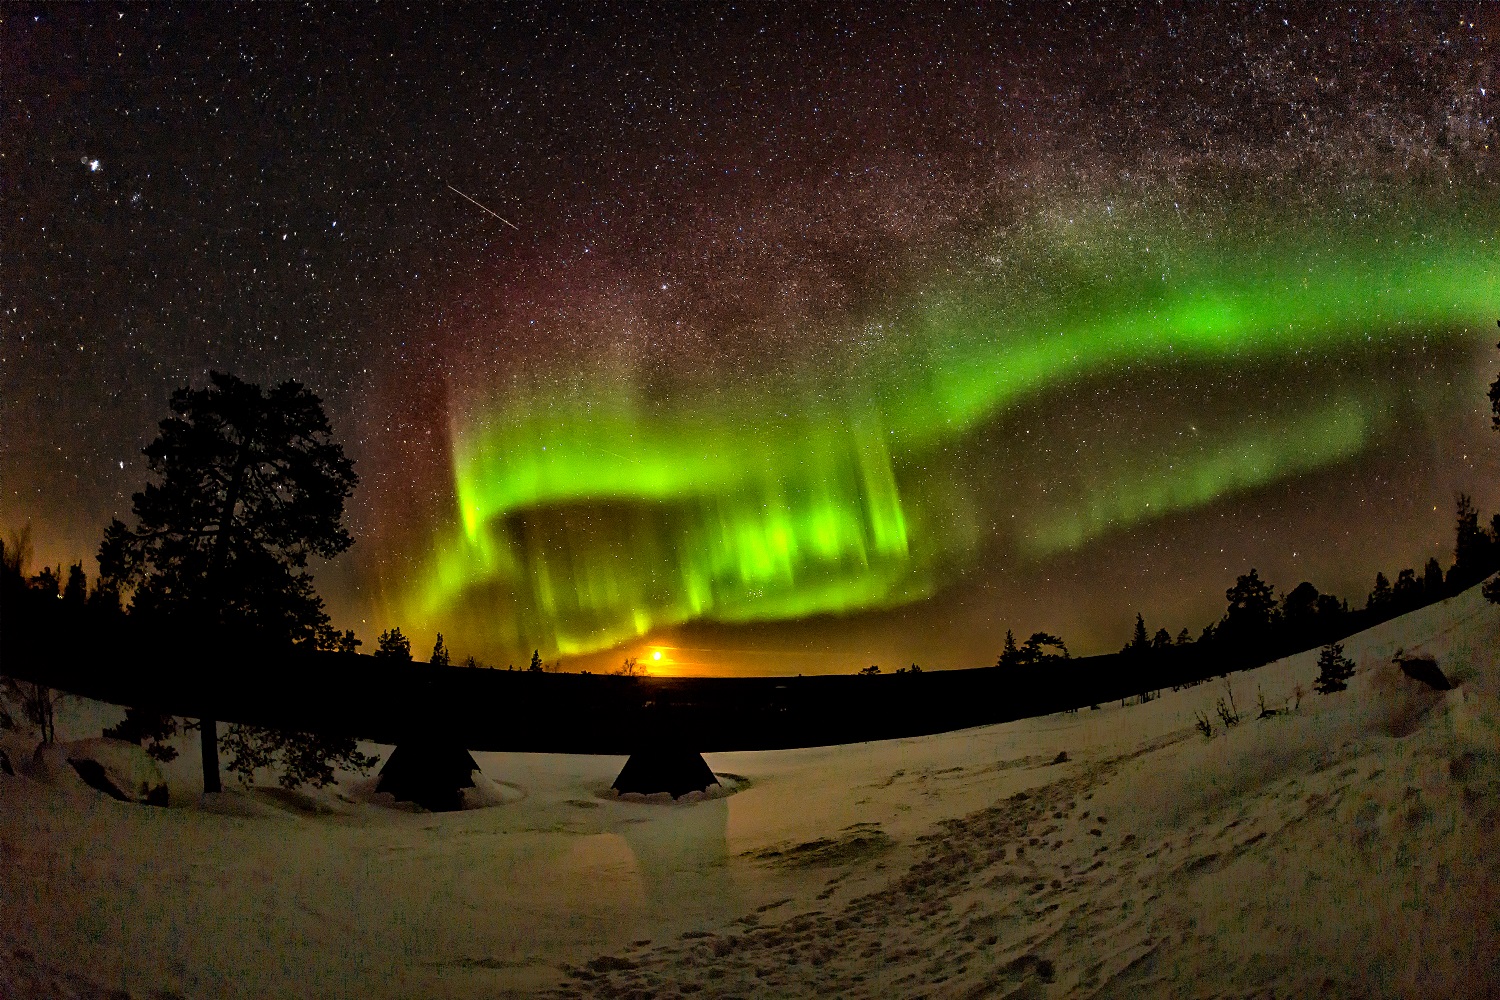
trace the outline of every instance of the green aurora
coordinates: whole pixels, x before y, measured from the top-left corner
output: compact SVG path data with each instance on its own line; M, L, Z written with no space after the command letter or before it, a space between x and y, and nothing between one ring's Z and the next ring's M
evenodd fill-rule
M460 616L498 645L570 656L614 647L694 619L750 623L889 608L933 594L972 561L1003 524L1016 558L1039 558L1148 521L1353 457L1373 443L1391 400L1347 386L1301 408L1280 407L1217 426L1185 445L1142 434L1129 456L1084 470L1074 491L996 518L1006 499L984 496L955 467L983 461L980 433L1023 406L1112 375L1188 365L1212 372L1249 365L1324 359L1487 326L1500 295L1495 239L1500 217L1491 205L1469 202L1441 210L1343 208L1314 214L1226 211L1213 215L1096 209L1011 227L949 268L836 332L811 330L805 363L719 381L699 375L556 366L529 388L496 394L481 386L457 387L451 424L456 525L436 541L420 582L405 595L402 612L422 623Z

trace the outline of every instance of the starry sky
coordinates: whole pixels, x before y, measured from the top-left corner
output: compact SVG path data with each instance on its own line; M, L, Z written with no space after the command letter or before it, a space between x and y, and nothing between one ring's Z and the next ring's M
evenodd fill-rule
M1375 573L1449 556L1454 493L1500 507L1484 387L1493 376L1500 265L1495 86L1500 7L1457 5L1402 10L1262 5L972 7L508 5L488 10L302 5L227 7L8 5L1 14L0 529L32 522L39 562L91 561L104 525L146 480L142 455L172 390L223 369L264 384L296 377L321 395L363 481L348 513L355 549L314 571L335 622L366 640L398 624L424 652L440 629L456 656L521 665L535 648L567 669L608 669L629 654L663 673L790 673L991 663L1007 630L1060 632L1077 654L1119 648L1140 610L1151 628L1199 628L1222 613L1223 590L1252 565L1286 591L1301 580L1360 601Z

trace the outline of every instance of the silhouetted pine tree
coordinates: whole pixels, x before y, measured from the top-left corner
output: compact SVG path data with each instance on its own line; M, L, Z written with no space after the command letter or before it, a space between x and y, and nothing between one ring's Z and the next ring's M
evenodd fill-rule
M1249 573L1238 577L1234 586L1226 590L1227 611L1214 633L1215 641L1234 643L1241 650L1252 653L1266 648L1273 638L1275 626L1278 622L1279 612L1272 585L1259 577L1256 569L1252 568Z
M1398 577L1392 589L1392 596L1393 604L1400 610L1405 611L1417 607L1421 602L1422 589L1416 578L1415 569L1405 568L1398 572Z
M1035 664L1045 660L1068 659L1070 655L1064 642L1060 637L1040 631L1032 634L1023 644L1019 652L1021 662L1025 664ZM1056 651L1049 653L1043 650L1051 649Z
M1333 623L1350 612L1346 602L1332 594L1323 594L1318 597L1316 606L1318 619L1325 624Z
M1430 557L1427 561L1423 571L1422 588L1428 600L1435 600L1444 592L1444 574L1437 559Z
M57 598L61 596L61 566L56 570L44 566L41 572L30 581L30 588L45 597L52 598Z
M445 645L442 633L437 633L436 642L429 661L430 664L445 667L450 665L450 655Z
M1002 651L997 661L997 666L1002 667L1015 666L1021 662L1021 656L1015 641L1013 631L1008 629Z
M1479 525L1478 514L1469 495L1459 494L1457 501L1455 540L1455 562L1449 571L1447 580L1450 590L1458 590L1472 585L1487 576L1496 568L1494 556L1495 540L1489 531Z
M66 581L62 593L62 598L65 606L71 611L76 611L83 608L86 602L87 594L87 578L81 563L75 563L69 567Z
M1343 646L1337 642L1324 647L1320 652L1318 664L1319 668L1319 675L1314 685L1318 691L1325 694L1344 690L1347 686L1347 680L1353 675L1355 666L1352 661L1343 656Z
M1377 572L1374 585L1367 598L1366 609L1380 613L1386 610L1391 604L1393 596L1392 589L1389 581L1382 572Z
M1138 612L1130 641L1126 645L1121 652L1130 654L1139 655L1147 653L1150 648L1150 641L1142 613Z
M1305 581L1300 583L1282 598L1282 618L1289 628L1302 628L1315 617L1319 592L1310 582Z
M377 642L377 649L373 656L380 659L407 662L412 660L410 640L403 635L399 627L395 627L382 633Z
M306 567L310 557L333 558L354 543L342 522L345 504L358 481L341 445L335 442L320 398L293 380L267 391L227 374L212 371L208 388L176 390L158 436L143 452L156 479L133 496L134 528L117 519L107 527L99 554L101 576L130 596L131 613L150 615L185 639L240 647L316 647L334 634ZM294 745L295 738L241 726L234 743L248 754L262 757L253 745L263 739L265 752L282 757L331 747L327 740ZM219 792L217 722L203 718L200 725L205 792Z

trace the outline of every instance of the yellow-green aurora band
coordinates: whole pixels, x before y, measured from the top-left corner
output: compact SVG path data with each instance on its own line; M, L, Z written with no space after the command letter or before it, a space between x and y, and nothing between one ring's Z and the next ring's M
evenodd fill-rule
M403 609L409 620L436 623L456 614L502 644L568 654L604 649L688 620L767 621L895 606L934 592L950 569L971 560L987 527L942 458L988 423L1060 386L1165 363L1241 366L1312 352L1358 352L1422 334L1481 331L1500 305L1499 210L1487 200L1463 199L1442 207L1344 205L1306 211L1150 212L1095 208L1014 227L839 339L814 330L804 371L729 377L714 386L575 366L500 397L466 386L453 416L453 469L458 512ZM1013 549L1033 556L1080 546L1095 536L1351 457L1370 444L1382 403L1347 392L1299 412L1250 415L1192 446L1089 472L1085 493L1019 519Z

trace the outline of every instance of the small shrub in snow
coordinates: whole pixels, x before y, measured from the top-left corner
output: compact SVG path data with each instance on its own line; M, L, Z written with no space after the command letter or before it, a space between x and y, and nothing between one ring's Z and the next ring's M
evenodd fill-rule
M1258 686L1257 693L1258 720L1280 715L1287 714L1288 710L1285 705L1285 700L1281 708L1270 708L1267 704L1262 690Z
M1205 737L1211 739L1213 735L1213 729L1212 724L1206 713L1199 712L1195 712L1196 721L1195 726Z
M1227 728L1238 724L1240 717L1233 699L1232 687L1226 678L1226 684L1227 702L1225 697L1220 697L1217 702L1216 711L1223 725Z
M1354 674L1355 664L1343 655L1343 646L1337 642L1322 648L1318 661L1319 675L1314 685L1320 693L1327 694L1347 689L1347 681Z

